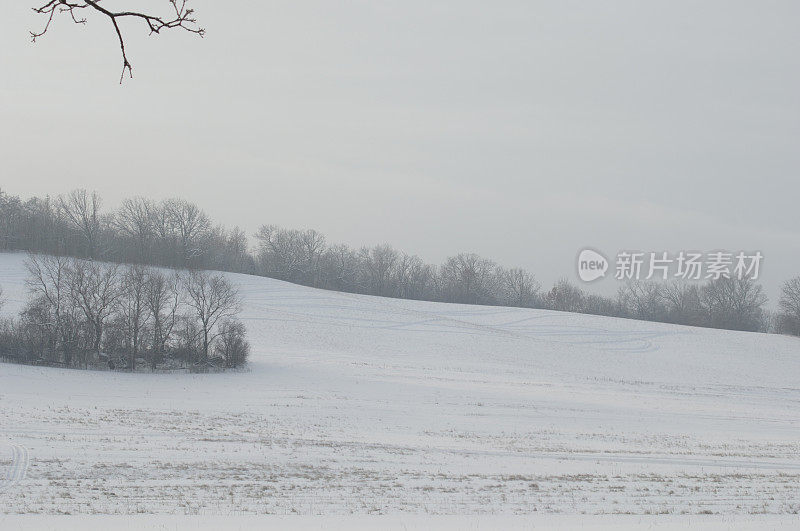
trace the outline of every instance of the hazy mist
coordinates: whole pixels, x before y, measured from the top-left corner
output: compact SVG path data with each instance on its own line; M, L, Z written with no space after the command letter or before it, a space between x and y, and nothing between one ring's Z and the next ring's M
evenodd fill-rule
M434 262L460 251L477 252L506 265L529 268L546 285L564 275L575 280L575 255L587 245L613 256L618 250L761 250L765 256L761 278L774 304L780 282L800 272L800 243L797 211L800 127L800 49L797 28L800 5L795 2L389 2L217 2L194 0L197 16L208 33L204 40L177 31L150 38L139 24L125 25L134 78L117 85L122 63L113 31L105 19L91 15L85 28L62 17L40 41L31 45L27 32L44 24L26 1L10 2L0 20L0 154L3 190L24 196L62 193L78 186L99 191L111 208L128 195L144 195L158 199L178 195L198 203L218 221L253 232L262 223L318 228L334 240L357 245L387 242ZM591 289L613 292L617 283L607 279Z

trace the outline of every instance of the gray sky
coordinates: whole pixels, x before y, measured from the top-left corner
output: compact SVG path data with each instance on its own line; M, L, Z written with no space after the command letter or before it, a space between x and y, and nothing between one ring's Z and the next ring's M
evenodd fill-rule
M586 245L613 255L620 249L663 250L761 250L765 256L762 278L774 303L780 281L800 273L797 175L800 168L800 43L798 2L620 2L328 1L218 2L192 0L208 36L204 39L176 32L150 38L139 24L124 25L135 77L118 86L121 62L113 31L105 19L91 15L83 28L62 17L40 41L32 45L26 33L45 22L28 11L33 1L18 0L5 7L0 23L0 187L15 195L57 194L78 186L98 190L112 207L123 197L138 194L159 198L178 195L196 201L218 221L253 232L262 222L320 229L332 240L358 245L387 242L434 262L458 251L474 251L507 265L528 267L547 285L564 274L575 280L575 255ZM611 293L616 283L604 279L593 289ZM166 0L136 3L166 6Z

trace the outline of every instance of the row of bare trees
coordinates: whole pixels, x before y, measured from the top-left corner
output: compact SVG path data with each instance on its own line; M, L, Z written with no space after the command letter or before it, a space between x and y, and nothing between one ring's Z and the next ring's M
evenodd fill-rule
M88 368L106 364L111 368L135 370L140 359L151 369L185 367L203 368L210 365L236 367L245 363L249 350L243 325L236 319L241 303L239 294L223 275L196 270L180 275L138 264L124 266L52 255L29 255L27 285L30 297L18 319L4 322L0 348L5 358L24 362Z
M148 264L184 268L203 268L252 273L253 263L248 251L247 237L243 231L237 228L229 230L213 225L208 215L196 205L182 199L170 199L158 202L142 197L126 198L115 211L105 212L102 207L102 201L97 193L79 189L55 198L32 198L25 201L0 191L0 250L21 250L119 262Z
M450 257L441 265L428 264L416 256L405 254L388 245L357 248L327 242L319 231L290 229L264 224L254 236L256 245L251 253L245 233L237 228L229 231L217 225L197 206L180 198L158 202L139 197L124 200L116 211L104 212L98 194L76 190L62 197L24 200L0 192L0 249L29 251L180 268L210 269L257 274L310 286L341 291L418 300L544 308L694 325L749 330L770 330L800 335L800 279L785 284L778 314L770 316L764 309L766 299L760 286L751 280L722 279L705 284L633 282L622 287L616 298L590 294L562 279L544 293L534 276L526 270L505 268L486 258L467 252Z
M257 247L255 259L257 271L262 275L302 284L334 290L400 298L475 304L496 304L535 307L540 285L531 274L521 269L507 269L475 254L463 253L449 258L440 266L429 265L416 256L407 255L386 244L356 249L341 244L327 245L324 235L314 230L287 229L272 225L260 227L256 235Z
M311 286L350 292L405 298L480 304L503 304L519 306L534 306L539 285L531 274L523 270L501 268L492 261L473 254L458 254L437 267L385 245L356 249L343 245L329 245L323 234L313 230L302 231L269 225L262 226L255 235L257 245L253 253L249 252L247 235L239 229L228 230L212 223L208 215L192 203L178 198L157 202L141 197L125 199L116 210L105 212L98 194L79 189L55 198L33 198L26 201L0 192L0 250L18 250L127 263L149 264L178 268L210 269L263 275Z
M427 264L415 256L408 256L386 245L356 250L343 245L327 246L323 235L313 230L302 231L271 226L262 226L256 236L258 242L256 265L261 274L293 282L338 290L395 297L460 303L533 307L708 327L756 331L776 330L791 333L796 319L788 316L800 314L800 301L793 305L790 301L800 300L800 280L787 283L781 303L781 312L775 319L764 310L767 299L761 286L749 278L722 278L702 284L686 282L664 283L641 281L627 283L621 287L616 297L606 297L586 292L566 280L559 281L548 291L542 292L534 276L523 269L507 269L475 254L460 254L449 258L439 267Z
M542 306L551 309L697 326L752 331L788 331L787 327L779 328L774 318L764 309L767 299L761 286L751 278L722 278L702 284L676 281L671 282L633 281L624 284L618 291L616 298L611 298L588 294L566 280L561 280L542 297ZM800 286L800 280L796 279L792 285ZM783 300L788 300L785 287ZM800 297L796 308L800 309Z
M800 275L784 283L779 304L779 310L775 320L775 332L800 336Z

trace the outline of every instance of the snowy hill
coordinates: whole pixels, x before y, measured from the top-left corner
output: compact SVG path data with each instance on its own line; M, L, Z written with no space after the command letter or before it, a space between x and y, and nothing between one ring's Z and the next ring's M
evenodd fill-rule
M323 291L264 278L230 274L246 300L243 316L254 351L247 372L203 375L93 372L0 364L0 478L9 469L0 491L0 513L34 512L107 513L364 513L603 513L788 513L800 511L800 345L797 338L694 328L547 311L404 301ZM25 296L23 254L0 254L0 283L6 292L5 314L17 312Z

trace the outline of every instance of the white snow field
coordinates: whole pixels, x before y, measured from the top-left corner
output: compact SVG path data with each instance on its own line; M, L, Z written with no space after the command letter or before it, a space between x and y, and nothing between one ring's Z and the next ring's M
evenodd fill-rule
M493 515L664 515L663 522L711 522L695 515L739 515L739 521L799 526L800 496L800 340L790 337L703 329L548 311L419 302L328 292L264 278L230 274L245 299L243 315L254 351L247 371L200 375L98 372L0 364L0 513L227 515ZM26 296L24 254L0 254L0 283L6 295L5 315L17 312Z

